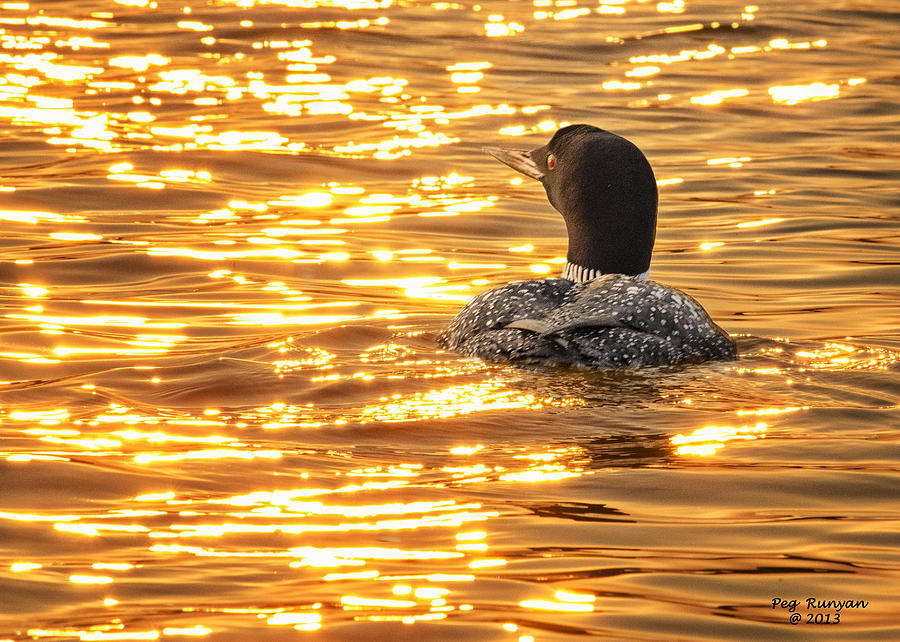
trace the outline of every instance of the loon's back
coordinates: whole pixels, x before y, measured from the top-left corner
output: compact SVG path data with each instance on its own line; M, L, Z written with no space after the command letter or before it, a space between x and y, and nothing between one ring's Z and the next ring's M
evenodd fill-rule
M653 365L670 365L714 359L735 359L735 346L729 335L716 325L702 307L687 294L654 282L620 274L606 274L583 284L563 279L548 279L515 283L480 294L460 312L437 340L442 346L465 355L492 361L528 364L565 365L599 369Z

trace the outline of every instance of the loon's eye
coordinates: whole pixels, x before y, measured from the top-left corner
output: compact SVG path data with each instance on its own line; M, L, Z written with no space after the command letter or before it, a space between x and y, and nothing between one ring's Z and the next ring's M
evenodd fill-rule
M555 155L551 153L551 154L548 155L546 160L547 166L549 170L553 170L556 166L557 162Z

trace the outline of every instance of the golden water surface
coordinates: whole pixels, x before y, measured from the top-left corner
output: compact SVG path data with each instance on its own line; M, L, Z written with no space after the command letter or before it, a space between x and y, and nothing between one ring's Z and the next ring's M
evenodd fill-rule
M488 0L481 4L416 0L28 0L0 4L0 640L443 640L900 639L900 553L898 235L897 15L888 4L861 0L745 4L616 0ZM500 283L559 274L565 255L565 231L540 188L479 152L483 145L537 148L564 124L584 122L615 131L639 144L655 168L660 190L660 219L651 278L691 293L738 342L740 361L623 372L526 370L483 363L438 349L433 337L471 296Z

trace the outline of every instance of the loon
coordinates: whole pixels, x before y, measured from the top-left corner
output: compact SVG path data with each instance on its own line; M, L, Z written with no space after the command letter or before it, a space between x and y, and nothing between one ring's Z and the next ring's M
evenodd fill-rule
M484 147L485 152L525 175L542 182L551 205L563 216L568 234L568 251L562 277L516 282L480 294L461 310L436 340L444 348L488 361L524 365L572 366L589 369L631 368L737 358L734 342L690 295L647 279L655 235L658 199L655 176L644 154L629 140L597 127L581 124L560 128L545 146L529 151Z

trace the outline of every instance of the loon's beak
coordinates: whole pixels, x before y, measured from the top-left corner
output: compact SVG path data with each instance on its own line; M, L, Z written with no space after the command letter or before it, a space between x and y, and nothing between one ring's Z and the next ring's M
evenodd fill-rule
M516 150L512 150L495 147L483 147L482 150L510 167L523 174L537 180L542 180L544 176L543 172L534 161L530 151Z

